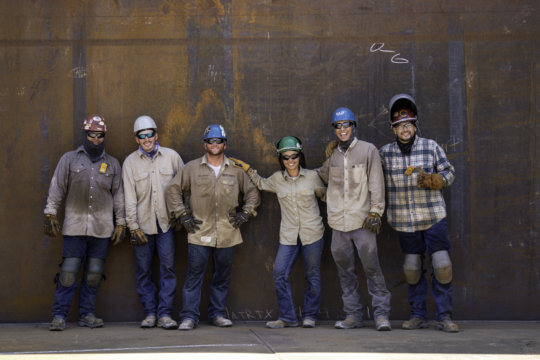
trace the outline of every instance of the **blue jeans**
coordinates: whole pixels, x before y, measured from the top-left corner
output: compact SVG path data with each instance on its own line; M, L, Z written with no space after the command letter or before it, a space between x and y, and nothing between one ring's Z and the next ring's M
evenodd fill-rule
M136 268L136 288L140 300L144 308L145 315L157 315L159 319L164 316L170 316L173 311L173 305L177 284L174 265L175 248L173 228L163 234L159 228L159 233L155 235L146 235L148 239L148 243L143 245L133 247L134 251ZM156 299L157 288L152 279L152 266L154 250L157 249L160 264L159 289L158 299Z
M213 272L210 287L210 303L208 309L208 316L209 320L213 320L218 317L225 317L226 313L225 309L230 281L232 262L235 250L235 247L223 248L216 248L188 243L188 266L185 283L182 292L182 310L180 313L180 319L192 319L197 325L200 315L199 311L201 291L207 264L211 252L213 256Z
M80 258L84 261L89 258L94 258L105 259L108 249L110 238L99 238L87 236L63 236L63 247L62 254L63 258L74 257ZM72 286L68 287L64 286L57 280L54 295L54 301L52 311L53 317L58 316L65 319L69 312L73 296L76 290L78 285L76 281ZM83 275L79 295L79 316L81 317L89 313L94 313L98 287L88 286Z
M417 317L426 320L428 319L426 304L426 300L428 292L428 283L425 276L425 271L423 261L425 251L429 255L441 250L450 251L450 244L446 220L444 219L426 230L414 232L398 232L399 241L403 252L407 254L421 254L422 258L422 274L418 283L412 285L408 284L408 298L411 308L411 317ZM436 306L436 320L439 321L447 317L452 317L452 294L453 286L452 282L446 284L442 284L438 282L435 276L432 276L432 290L433 296Z
M286 245L280 244L278 250L275 261L273 271L273 276L278 305L280 312L279 319L288 322L296 322L297 318L289 277L292 269L301 251L304 263L306 283L307 283L304 296L304 304L302 314L302 318L316 320L321 300L321 278L320 269L321 257L324 245L324 239L321 239L311 244L303 246L299 240L296 245Z

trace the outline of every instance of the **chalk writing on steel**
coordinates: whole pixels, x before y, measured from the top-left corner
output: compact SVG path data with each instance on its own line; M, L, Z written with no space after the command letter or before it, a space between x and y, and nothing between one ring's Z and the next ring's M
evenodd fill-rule
M391 58L391 63L402 64L409 63L409 60L405 58L399 57L397 56L401 55L400 53L396 53L396 51L384 49L384 43L373 43L370 48L370 52L377 52L377 51L385 53L394 53L394 54Z

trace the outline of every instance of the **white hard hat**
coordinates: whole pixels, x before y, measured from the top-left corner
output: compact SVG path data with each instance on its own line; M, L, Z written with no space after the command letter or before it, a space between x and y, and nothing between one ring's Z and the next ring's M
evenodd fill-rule
M157 127L154 121L151 117L144 115L138 117L135 121L134 126L134 134L142 130L149 129L156 129L157 131Z

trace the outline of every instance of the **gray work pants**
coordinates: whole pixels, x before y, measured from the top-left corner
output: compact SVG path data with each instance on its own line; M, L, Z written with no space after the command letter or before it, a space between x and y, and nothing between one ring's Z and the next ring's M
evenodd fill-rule
M379 316L389 316L391 295L385 284L385 280L380 267L378 256L376 240L376 235L368 230L364 229L359 229L348 232L344 232L333 230L332 235L331 251L338 270L338 273L343 293L342 298L344 306L344 311L346 315L352 315L358 319L362 319L362 305L358 289L359 284L357 274L355 268L355 247L361 262L366 276L368 292L372 297L372 305L375 319Z

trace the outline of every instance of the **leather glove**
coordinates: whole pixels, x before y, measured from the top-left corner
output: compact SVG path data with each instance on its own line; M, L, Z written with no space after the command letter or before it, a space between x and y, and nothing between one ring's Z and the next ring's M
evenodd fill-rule
M111 238L111 242L113 246L120 244L127 236L128 232L127 227L123 225L116 225L113 233Z
M364 221L363 225L362 227L378 235L380 232L381 225L382 223L381 218L378 213L370 212Z
M52 237L57 237L62 234L61 233L61 227L57 219L56 215L47 214L45 215L44 224L44 233L49 236Z
M427 174L421 167L417 167L418 173L417 182L418 188L432 189L439 190L443 188L444 184L443 179L441 175L436 173L432 174Z
M229 221L233 226L234 228L238 228L242 225L248 221L250 214L245 210L241 212L237 212L235 217L230 218Z
M327 145L325 149L325 154L327 160L332 154L335 148L338 146L339 142L336 140L331 140Z
M228 158L233 162L234 167L242 168L246 173L250 168L251 166L247 163L241 160L231 157Z
M169 223L169 226L175 231L180 231L182 227L182 223L180 219L175 217L173 212L171 212Z
M181 214L180 218L181 224L185 227L187 232L190 233L194 233L198 230L200 229L199 224L202 224L202 221L195 219L190 213L186 212L185 212Z
M141 229L135 229L137 230L132 230L130 233L130 241L132 245L137 246L143 245L149 242L146 236Z

